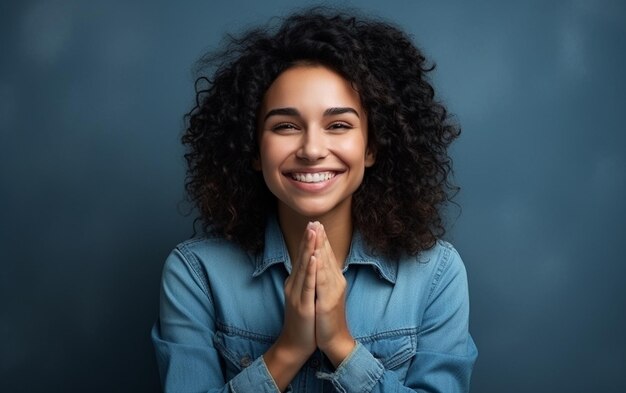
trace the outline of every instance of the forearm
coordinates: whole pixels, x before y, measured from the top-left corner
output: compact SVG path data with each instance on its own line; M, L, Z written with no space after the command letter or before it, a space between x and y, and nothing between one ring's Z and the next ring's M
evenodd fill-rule
M308 355L297 348L290 348L285 345L279 340L263 355L263 359L268 370L275 383L278 390L282 392L286 390L288 386L308 359Z
M407 371L406 377L401 380L398 373L394 370L389 370L377 359L361 343L357 343L354 349L333 373L318 373L318 377L330 381L337 391L348 393L381 393L390 392L407 393L411 392L430 393L463 393L468 391L468 381L473 357L451 356L436 354L415 355L408 361L412 362ZM418 358L423 359L423 362L415 360Z

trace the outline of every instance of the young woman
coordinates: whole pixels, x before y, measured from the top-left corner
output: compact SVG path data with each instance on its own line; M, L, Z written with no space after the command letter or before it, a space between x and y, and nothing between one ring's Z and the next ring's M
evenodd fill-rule
M458 128L450 122L445 108L436 101L426 73L432 69L404 32L386 23L314 10L286 18L279 27L254 30L232 41L225 51L207 60L217 66L205 87L198 86L197 104L189 114L188 128L183 137L188 165L187 191L201 213L205 235L179 244L164 266L159 319L152 332L163 385L166 391L242 392L467 392L476 349L468 331L469 308L465 268L458 254L450 244L438 239L444 234L440 209L450 198L448 145L458 136Z

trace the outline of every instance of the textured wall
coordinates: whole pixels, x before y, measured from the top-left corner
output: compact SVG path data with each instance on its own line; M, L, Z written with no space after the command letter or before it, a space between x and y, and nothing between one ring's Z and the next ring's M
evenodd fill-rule
M73 391L154 391L159 385L148 332L157 312L159 274L168 250L191 234L191 218L183 216L183 152L178 140L182 127L182 115L192 104L192 63L206 50L218 44L223 33L261 22L290 8L290 0L263 2L232 0L220 7L207 2L123 1L101 2L63 0L4 2L0 6L0 332L0 392ZM416 42L438 63L435 79L440 95L463 126L463 135L454 148L456 179L464 188L457 199L463 208L449 236L463 256L469 272L472 307L471 329L481 352L473 381L473 392L626 392L626 319L625 261L620 250L625 240L626 140L623 118L626 107L626 5L620 1L502 1L471 2L373 1L347 3L395 21L415 36Z

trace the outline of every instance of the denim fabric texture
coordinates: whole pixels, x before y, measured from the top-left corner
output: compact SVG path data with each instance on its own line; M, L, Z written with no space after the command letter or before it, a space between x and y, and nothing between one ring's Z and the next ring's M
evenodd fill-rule
M287 388L288 392L468 392L472 368L478 353L468 330L469 307L466 271L457 251L448 243L440 241L432 248L417 255L390 260L369 253L359 233L355 232L344 269L347 282L346 309L349 328L357 343L351 354L335 369L320 351L314 353ZM163 272L159 318L151 331L163 387L168 392L279 392L261 357L279 336L283 324L284 302L283 284L291 270L291 263L277 220L271 217L266 228L264 253L254 255L221 238L195 238L179 244L166 260Z

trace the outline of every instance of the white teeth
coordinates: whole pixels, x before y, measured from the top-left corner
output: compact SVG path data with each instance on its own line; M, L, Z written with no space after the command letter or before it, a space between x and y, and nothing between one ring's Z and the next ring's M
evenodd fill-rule
M316 173L291 173L291 177L296 180L300 182L311 183L316 183L326 181L334 177L336 173L332 172L318 172Z

